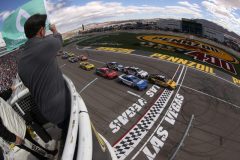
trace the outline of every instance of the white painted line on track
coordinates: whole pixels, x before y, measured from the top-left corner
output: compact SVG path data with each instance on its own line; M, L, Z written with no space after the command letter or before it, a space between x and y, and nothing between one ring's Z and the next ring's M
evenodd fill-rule
M62 65L58 68L62 68L67 65L65 64Z
M200 70L190 67L186 66L188 68L190 68L199 72L210 75L224 81L233 85L239 88L240 88L240 86L235 84L232 82L216 75L217 74L212 74L204 72ZM166 60L159 59L147 56L140 55L136 54L134 54L130 53L132 54L126 54L128 55L136 56L144 58L152 59L153 60L162 61L173 64L177 64L179 65L178 63L170 62ZM99 52L99 50L91 49L84 49L86 50L95 51ZM114 53L121 54L127 55L124 53L116 52L115 52ZM113 52L106 51L103 52L106 52L113 53ZM77 48L79 50L83 50L78 48Z
M177 81L176 84L179 84L180 79L183 72L186 67L183 65L183 67Z
M129 93L129 94L139 98L141 98L141 96L133 92L129 91L126 92Z
M216 75L211 75L218 78L224 81L232 84L233 85L237 86L239 89L240 86L232 82L221 77ZM191 69L196 70L195 68L191 68L190 66ZM229 74L229 76L230 76L230 75Z
M99 78L96 78L89 83L80 91L79 92L80 95L84 90L98 79Z
M171 106L174 101L172 101L167 110L165 114L158 125L154 131L155 132L152 132L151 136L147 139L143 145L135 154L131 159L132 160L134 160L139 154L151 139L160 127L162 122L163 122L163 121L167 114L170 109ZM183 78L179 87L176 93L174 98L173 98L174 100L179 91L185 78L187 71L187 66L186 69L184 73Z
M237 105L222 99L209 94L198 90L192 88L184 85L180 85L184 88L186 88L194 91L202 94L210 97L218 100L225 103L233 106L239 109L240 109L240 106Z
M173 76L172 79L174 79L181 65L179 63L178 67Z
M92 59L88 59L91 61L92 61L102 64L107 64L104 62Z
M137 122L121 139L117 141L117 143L113 145L114 150L116 155L117 155L118 160L124 160L138 145L141 141L147 134L148 132L153 126L157 121L157 120L161 114L167 104L173 93L174 92L167 89L165 89L155 102L148 110ZM159 103L160 100L163 103Z
M121 151L121 155L117 155L119 156L119 160L125 159L138 145L152 127L156 122L159 117L167 104L172 96L174 91L172 91L165 89L161 95L158 98L155 103L161 99L165 99L164 104L160 104L162 105L162 109L156 115L153 120L151 120L149 124L147 129L141 133L140 137L136 140L134 140L132 145L131 145L127 147L130 147L123 151ZM153 105L135 125L113 146L115 149L115 153L118 153L118 148L122 146L122 143L124 143L129 140L126 140L126 137L130 137L135 134L136 130L138 129L135 129L140 127L138 126L141 126L143 122L144 121L150 117L147 116L151 115L150 113L152 112L152 108L156 108L158 106ZM184 72L184 69L187 67L183 66L180 74L177 81L178 82L182 77L183 71L184 73L184 74L182 81L184 80L187 68ZM166 97L166 95L167 91L169 96ZM124 155L122 155L122 152L124 152Z
M188 68L190 68L194 70L202 73L207 74L220 79L226 82L238 87L239 89L240 86L237 85L232 82L221 77L216 75L217 74L212 74L204 72L200 70L190 67L186 66ZM162 61L173 64L179 64L177 63L171 62L164 60L150 57L134 54L130 54L128 55L140 56L138 57L143 57L156 60ZM121 53L119 54L123 54L125 53Z

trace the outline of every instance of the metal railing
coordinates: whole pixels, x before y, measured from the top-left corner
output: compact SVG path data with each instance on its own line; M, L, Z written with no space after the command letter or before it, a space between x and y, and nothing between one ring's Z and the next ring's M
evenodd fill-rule
M67 135L64 148L62 154L61 159L64 160L72 160L74 156L74 154L77 154L77 160L92 160L93 152L93 136L90 118L88 112L87 108L83 100L77 91L73 83L68 77L64 75L64 78L67 84L67 86L70 92L71 98L71 112ZM18 85L19 91L17 88L17 90L13 97L10 101L11 106L12 105L19 102L20 101L24 101L26 98L30 96L29 90L20 82ZM116 160L116 156L112 147L106 139L101 135L100 135L107 147L110 155L111 155L111 159ZM27 109L34 106L28 106L33 104L29 102L25 102L20 106L26 109ZM27 101L32 101L32 99L31 98L27 98ZM76 144L77 140L77 136L78 138L78 144ZM77 152L75 153L76 148L77 148Z
M65 76L64 77L65 81L66 81L70 92L71 98L71 112L67 135L64 148L61 159L64 160L69 160L73 159L74 154L75 152L77 137L78 132L79 114L78 115L79 109L79 101L78 94L76 90L74 85L73 85L72 81Z

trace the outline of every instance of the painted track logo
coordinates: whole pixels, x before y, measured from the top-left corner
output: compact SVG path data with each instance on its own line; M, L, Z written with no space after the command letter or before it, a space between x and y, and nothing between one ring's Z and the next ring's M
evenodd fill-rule
M223 50L214 46L207 44L206 43L182 37L166 35L145 35L147 36L142 36L136 37L141 40L146 41L157 44L164 45L188 51L196 51L213 56L214 57L218 58L231 63L238 64L239 64L239 62L236 58L231 55L227 53Z

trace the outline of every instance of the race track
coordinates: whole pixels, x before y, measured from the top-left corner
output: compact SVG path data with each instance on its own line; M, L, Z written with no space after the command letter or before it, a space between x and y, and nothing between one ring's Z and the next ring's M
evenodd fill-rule
M184 145L178 151L175 158L177 160L238 160L240 156L240 98L239 100L240 87L230 82L185 66L142 56L93 50L79 49L73 44L64 48L65 51L70 51L77 55L84 54L88 56L89 62L93 63L96 67L102 67L107 62L115 61L127 66L136 66L151 73L162 73L178 82L178 87L173 91L150 84L146 90L142 91L138 91L120 83L116 80L110 80L100 77L95 74L95 70L90 71L86 71L79 68L79 63L71 63L58 57L59 64L63 71L74 83L77 89L85 102L89 112L90 117L97 130L107 139L114 148L119 159L124 159L148 160L156 159L167 160L172 156L178 147L183 137L188 126L190 126L189 131L183 142ZM192 115L195 116L190 125L189 123Z

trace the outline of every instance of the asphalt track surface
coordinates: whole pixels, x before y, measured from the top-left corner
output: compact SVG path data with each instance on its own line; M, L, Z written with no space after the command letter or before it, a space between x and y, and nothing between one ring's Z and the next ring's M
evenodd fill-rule
M72 80L87 106L91 120L97 129L110 143L114 147L119 159L127 159L146 160L151 159L162 160L169 159L173 154L177 148L188 126L192 115L194 116L191 126L182 146L177 153L175 159L180 160L239 160L240 154L240 100L239 98L240 88L223 80L208 74L179 65L166 62L155 59L146 58L132 55L92 50L80 50L75 47L77 46L73 44L64 48L65 51L70 51L77 55L84 54L88 56L89 62L93 63L96 67L102 67L107 62L116 61L126 66L137 66L151 73L163 73L178 82L178 87L173 91L166 90L165 88L159 88L151 84L143 91L138 91L122 84L114 80L110 80L100 77L95 74L95 70L90 71L86 71L79 68L79 63L71 63L58 57L59 65L64 73ZM143 128L137 136L134 134L134 128L141 126L139 123L144 119L160 99L164 101L157 112L155 118L148 118L149 128ZM116 130L110 128L110 123L114 124ZM149 97L148 91L154 95ZM169 96L163 96L166 92ZM174 105L178 104L174 111ZM169 117L170 110L172 117ZM129 140L129 135L133 137ZM134 103L137 104L134 109ZM127 111L130 107L132 110ZM120 146L124 143L124 147Z

